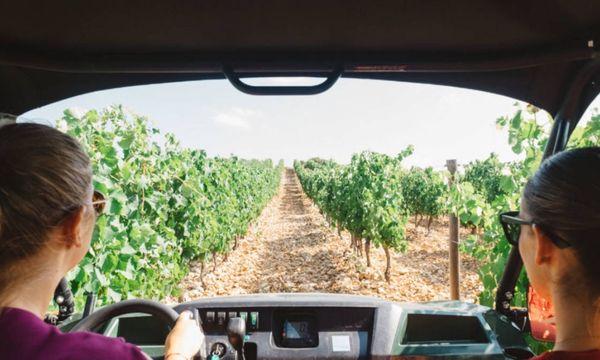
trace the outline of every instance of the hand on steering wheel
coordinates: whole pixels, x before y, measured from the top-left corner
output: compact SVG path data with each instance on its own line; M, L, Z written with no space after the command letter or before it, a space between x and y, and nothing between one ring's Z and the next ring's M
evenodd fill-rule
M143 313L152 315L163 321L168 327L172 329L167 338L165 346L165 355L178 353L182 355L186 358L192 358L192 357L204 359L206 347L203 333L199 323L199 319L193 320L195 314L190 311L183 312L181 316L171 308L165 305L150 300L132 299L113 304L99 309L82 320L70 330L70 332L83 331L92 331L97 327L115 317L130 313Z
M180 314L172 330L167 337L165 343L165 360L169 360L174 355L180 355L180 357L175 356L174 358L178 358L191 359L202 350L204 350L204 335L200 326L195 318L195 314L191 311L187 310ZM198 354L198 358L203 359Z

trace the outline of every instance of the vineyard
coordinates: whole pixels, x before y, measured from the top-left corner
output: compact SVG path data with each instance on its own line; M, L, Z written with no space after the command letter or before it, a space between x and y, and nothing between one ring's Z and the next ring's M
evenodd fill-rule
M294 162L294 169L284 170L283 163L231 158L209 158L203 150L183 149L172 134L162 134L143 117L128 113L121 106L90 112L78 117L67 110L57 124L58 128L76 137L84 146L92 160L95 186L109 198L106 214L99 217L90 252L79 266L68 276L80 307L86 292L96 292L102 304L133 297L186 301L193 297L253 292L317 291L373 294L397 300L427 300L447 298L447 215L457 214L461 224L462 280L466 291L484 305L492 306L496 289L510 249L497 219L498 213L519 207L520 194L526 181L539 165L551 122L531 106L517 108L514 115L498 118L497 125L508 132L508 140L514 152L523 156L523 161L502 163L495 154L465 165L456 175L452 186L448 186L450 175L447 171L404 166L402 162L414 152L412 145L394 156L366 151L353 155L349 165L321 159ZM569 147L599 145L600 115L594 115L588 123L576 129ZM514 304L525 305L523 274Z
M77 268L69 274L70 283L79 305L83 304L85 292L97 292L100 303L110 303L133 297L160 299L178 293L178 283L187 274L190 260L197 259L204 263L217 261L218 256L226 256L264 207L277 191L284 164L274 165L269 161L242 160L235 158L207 158L205 151L181 149L173 135L167 133L162 139L158 129L152 127L145 118L129 114L121 107L113 107L100 112L90 111L80 118L67 111L57 124L58 128L76 137L84 146L92 161L95 187L106 195L108 201L106 214L98 219L90 251Z
M539 110L532 106L520 108L510 117L502 117L497 120L497 126L508 130L510 144L514 152L526 156L522 162L502 163L493 152L487 159L475 161L466 165L452 186L448 186L450 174L446 171L435 171L430 168L404 168L400 162L415 150L410 146L396 156L367 152L354 155L349 165L341 165L329 160L315 159L295 162L294 166L304 190L317 205L331 226L350 232L354 250L360 256L365 255L367 267L371 265L370 256L370 245L383 248L386 255L385 279L389 282L392 264L390 250L405 252L409 245L409 239L406 235L406 226L410 217L414 218L415 227L425 220L428 230L435 219L448 214L458 214L462 227L470 230L461 242L462 251L474 257L480 264L478 272L484 290L479 294L479 303L493 307L496 287L505 268L510 246L504 239L504 235L498 219L498 213L519 208L520 195L527 180L539 165L548 136L551 123L550 119L541 117ZM585 126L576 129L571 140L571 147L592 146L599 144L597 132L600 128L600 115L595 115ZM521 307L526 305L525 293L526 278L524 273L520 280L514 302Z

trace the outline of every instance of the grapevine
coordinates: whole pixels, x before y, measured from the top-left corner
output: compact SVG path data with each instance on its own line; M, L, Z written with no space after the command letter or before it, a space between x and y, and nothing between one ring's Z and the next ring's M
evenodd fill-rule
M345 166L329 161L314 159L307 162L295 161L295 169L306 193L314 200L326 217L335 222L339 229L346 229L351 233L352 245L358 253L362 253L362 239L365 239L364 249L368 266L370 266L369 252L371 244L383 247L386 255L386 267L385 274L386 280L390 281L391 263L390 250L406 251L407 245L405 234L405 227L408 217L400 184L402 169L399 163L414 150L410 147L395 157L368 151L353 155L351 163Z

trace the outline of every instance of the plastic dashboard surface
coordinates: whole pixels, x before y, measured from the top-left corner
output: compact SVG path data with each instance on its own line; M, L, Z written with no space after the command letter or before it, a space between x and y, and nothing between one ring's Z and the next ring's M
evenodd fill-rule
M206 353L210 354L216 351L222 359L235 359L235 351L228 339L227 325L230 318L242 318L246 325L244 351L246 360L261 359L419 359L430 357L453 359L508 359L507 353L520 354L529 352L527 345L518 329L506 319L487 307L455 301L420 303L396 303L370 297L348 295L312 294L266 294L209 298L181 304L174 308L179 312L188 309L198 309L206 337Z

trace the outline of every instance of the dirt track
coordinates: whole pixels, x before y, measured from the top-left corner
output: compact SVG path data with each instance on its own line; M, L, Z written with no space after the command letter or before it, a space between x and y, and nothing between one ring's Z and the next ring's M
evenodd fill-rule
M350 248L350 235L344 232L340 238L334 229L328 227L325 220L311 200L304 194L293 170L286 168L279 193L264 210L245 238L240 240L238 248L230 253L227 259L218 261L216 270L212 270L212 263L205 266L204 287L200 280L200 265L192 264L190 272L182 283L183 294L178 301L185 301L210 296L275 292L326 292L371 295L398 301L422 301L448 299L449 295L448 281L447 224L443 221L434 222L430 235L424 227L415 230L412 222L408 225L409 249L405 254L394 254L390 283L384 281L385 255L382 249L371 249L372 266L367 269L365 260L355 255ZM461 299L473 302L481 288L476 272L477 264L466 255L461 255Z

